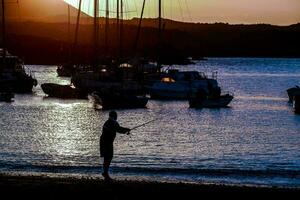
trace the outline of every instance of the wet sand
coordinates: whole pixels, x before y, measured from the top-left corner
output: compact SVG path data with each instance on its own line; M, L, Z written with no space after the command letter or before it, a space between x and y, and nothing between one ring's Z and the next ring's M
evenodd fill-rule
M285 198L289 196L293 197L295 195L300 194L300 188L288 188L266 187L242 186L221 185L209 184L173 183L149 181L125 180L115 180L111 183L104 182L103 179L97 178L56 178L41 176L4 175L0 175L0 191L2 195L10 194L10 197L15 195L25 197L25 196L36 197L56 197L62 195L72 197L84 196L109 197L109 199L157 199L161 197L166 196L173 199L191 197L196 197L197 200L204 195L209 195L209 197L219 196L226 197L241 197L240 195L247 197L259 197L262 195L276 195L277 197L281 196Z

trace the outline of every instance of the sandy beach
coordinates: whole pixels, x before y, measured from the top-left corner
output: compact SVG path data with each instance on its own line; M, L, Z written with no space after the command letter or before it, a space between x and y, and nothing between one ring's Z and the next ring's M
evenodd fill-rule
M209 195L209 197L223 195L221 196L236 197L243 195L254 197L264 195L278 195L284 197L292 196L300 194L300 188L288 188L266 187L241 186L206 184L174 183L150 181L122 180L115 180L111 183L106 183L100 178L57 178L42 176L5 175L0 175L0 190L1 194L7 194L11 195L37 197L41 195L48 197L52 197L64 195L69 196L91 196L95 195L99 197L105 196L114 199L152 199L161 197L166 195L173 198L190 197L201 197L204 195Z

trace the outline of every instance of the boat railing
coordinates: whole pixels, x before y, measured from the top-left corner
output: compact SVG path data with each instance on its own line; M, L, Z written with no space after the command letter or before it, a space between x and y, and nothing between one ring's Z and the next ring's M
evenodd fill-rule
M226 91L222 91L221 93L222 97L223 95L227 95L234 96L234 93L232 92Z
M213 79L217 80L218 76L218 71L213 71L212 74L212 79Z
M207 75L203 72L199 72L199 77L200 75L201 79L207 79Z
M28 68L30 67L28 67L24 65L23 64L23 68L26 74L27 74L34 79L37 79L35 77L35 73L30 69Z

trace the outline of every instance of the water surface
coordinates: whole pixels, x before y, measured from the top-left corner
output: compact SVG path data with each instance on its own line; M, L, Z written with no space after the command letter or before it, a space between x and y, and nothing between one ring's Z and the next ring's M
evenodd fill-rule
M111 171L115 176L148 177L155 179L178 181L241 184L300 187L300 116L294 114L292 107L288 102L286 89L300 83L300 59L240 58L211 58L207 61L201 61L194 65L186 67L176 66L182 70L192 70L204 71L209 75L214 71L218 71L218 80L223 89L235 93L235 98L227 109L190 109L187 101L149 101L146 109L118 110L120 124L125 126L132 127L153 119L160 118L157 122L133 131L131 136L118 135L115 144L115 155ZM39 84L32 95L16 95L14 103L0 103L0 172L17 173L47 173L62 174L67 177L72 174L86 176L99 176L101 169L101 161L99 157L99 139L101 132L101 128L108 115L107 111L95 110L90 100L63 100L47 98L41 89L40 84L47 82L67 84L71 80L57 77L55 66L27 66L34 72Z

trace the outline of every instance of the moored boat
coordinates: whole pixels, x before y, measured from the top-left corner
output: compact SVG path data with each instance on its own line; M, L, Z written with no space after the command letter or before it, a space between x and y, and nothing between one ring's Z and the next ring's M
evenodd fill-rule
M71 77L76 71L76 67L74 65L70 64L66 64L58 66L57 71L58 76L63 77Z
M86 99L87 97L87 93L85 93L75 88L70 85L63 85L51 83L45 83L41 85L41 87L45 94L46 94L50 97L60 98L65 99Z
M0 87L0 91L11 91L15 93L28 93L32 92L32 88L37 85L37 81L33 76L31 72L27 73L24 66L22 62L17 56L13 56L7 52L3 52L7 50L0 49L0 81L1 85Z
M90 95L94 98L94 103L97 104L101 105L101 106L103 110L114 109L129 109L142 108L146 108L149 98L145 96L134 95L130 94L112 93L101 94L97 92L95 92Z
M2 0L2 30L1 35L2 43L2 47L0 50L0 91L3 92L24 93L28 93L32 92L32 88L37 85L37 81L33 76L31 72L27 73L24 66L23 61L16 56L11 55L7 50L6 41L6 33L5 4L4 0Z
M214 96L200 96L193 98L192 97L189 101L190 108L223 108L228 107L228 106L232 100L233 100L234 96L230 94L224 94L226 95Z
M157 77L155 79L151 80L147 88L152 99L165 99L176 100L180 99L185 100L195 97L197 92L200 90L205 90L208 94L213 90L218 89L218 84L217 80L213 78L209 78L203 73L195 71L189 71L169 70L169 71L162 73Z
M293 98L293 105L294 111L296 114L300 114L300 95L295 95Z
M14 93L10 92L0 92L0 102L12 102L14 97Z
M300 95L300 87L298 86L294 86L296 87L289 88L287 91L290 103L291 102L292 102L294 98L294 96Z

